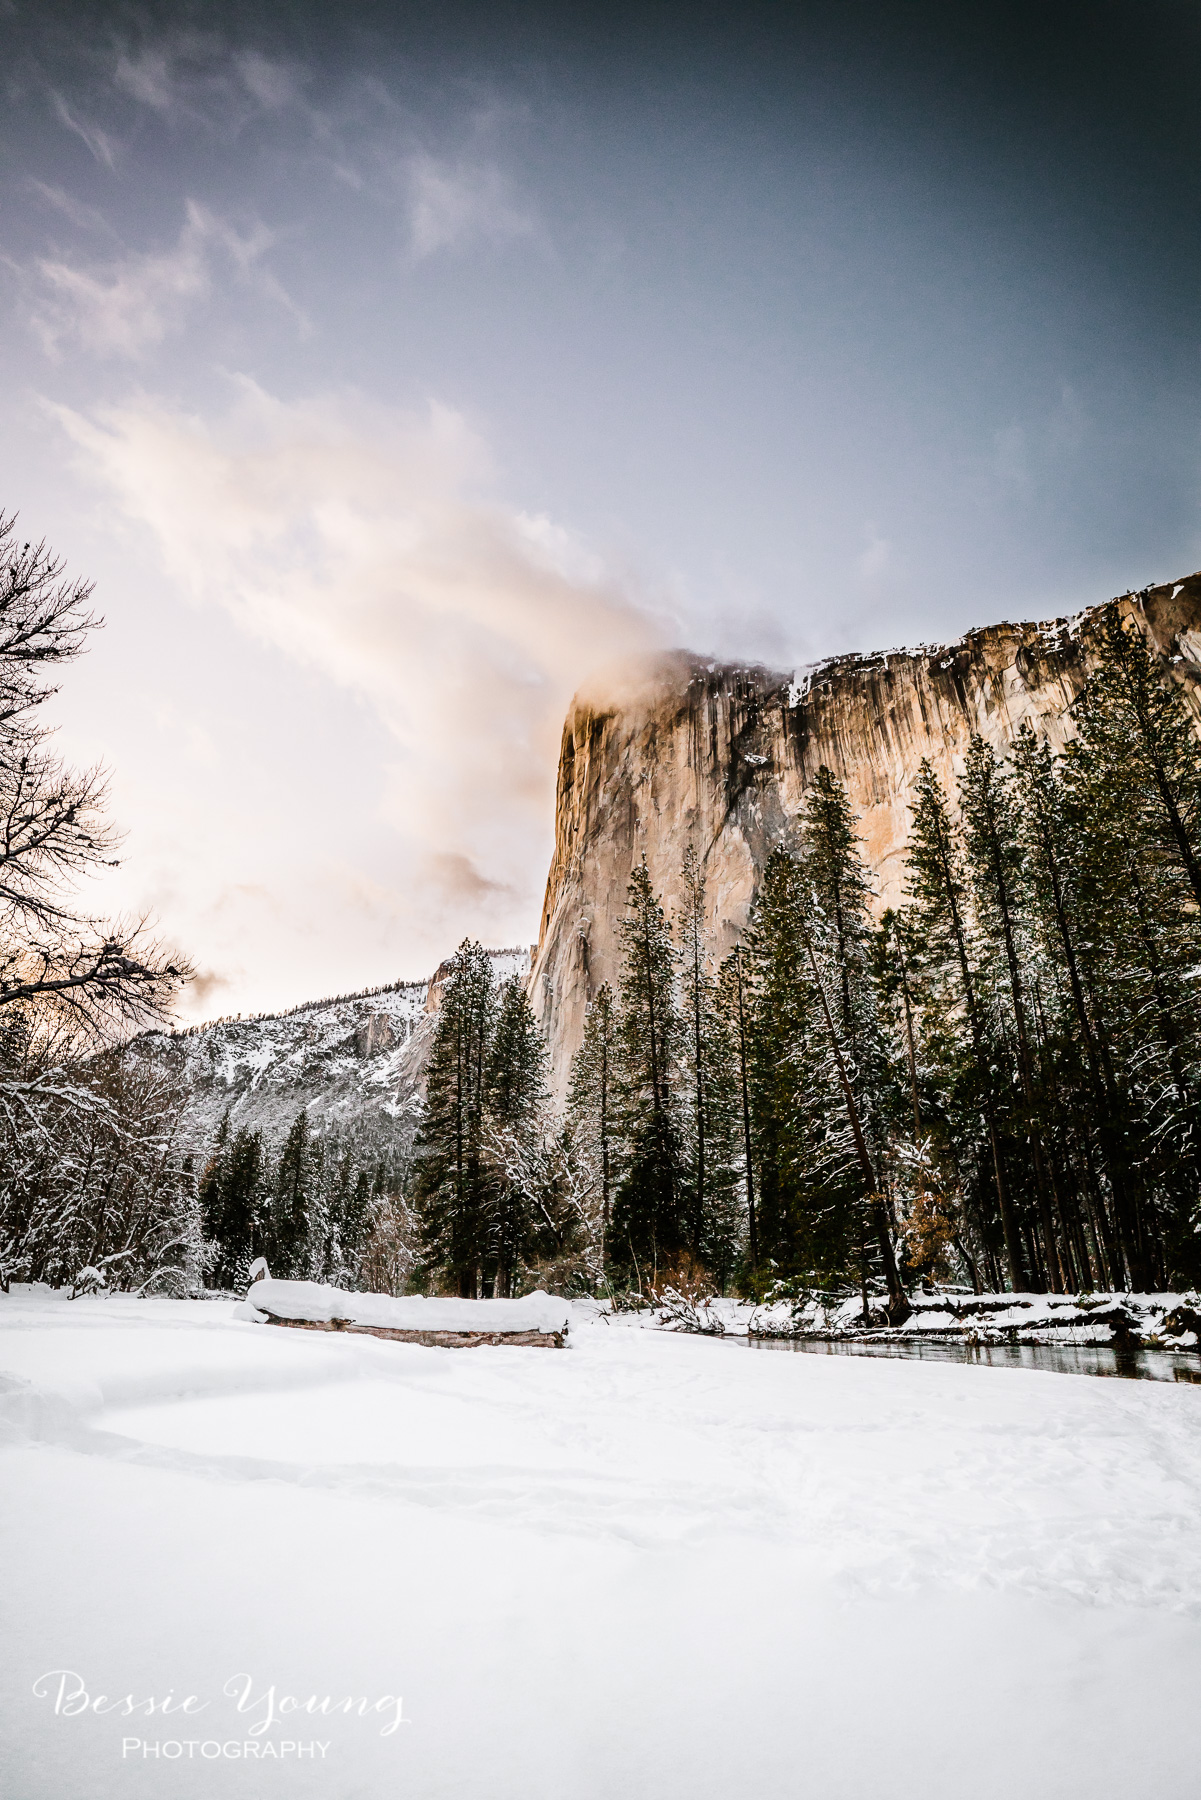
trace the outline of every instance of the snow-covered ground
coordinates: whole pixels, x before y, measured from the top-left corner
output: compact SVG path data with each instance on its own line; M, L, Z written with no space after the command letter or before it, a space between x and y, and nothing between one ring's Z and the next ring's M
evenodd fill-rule
M4 1526L0 1793L15 1800L107 1800L108 1796L284 1794L422 1800L801 1800L898 1799L1155 1800L1196 1791L1201 1750L1201 1392L1196 1387L854 1358L756 1354L745 1345L611 1325L579 1309L567 1349L447 1350L254 1325L217 1303L61 1297L20 1289L0 1301L0 1497ZM324 1698L368 1702L368 1715L302 1710ZM145 1716L169 1694L192 1709Z

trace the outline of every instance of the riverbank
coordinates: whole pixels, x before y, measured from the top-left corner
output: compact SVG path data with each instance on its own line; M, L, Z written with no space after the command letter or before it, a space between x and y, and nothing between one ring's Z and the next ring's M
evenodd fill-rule
M1124 1292L1071 1295L1007 1293L976 1295L969 1289L941 1289L910 1296L912 1311L903 1326L886 1325L881 1305L870 1302L867 1324L859 1295L838 1299L814 1294L760 1305L728 1299L670 1295L665 1304L626 1316L663 1330L717 1336L746 1336L763 1339L813 1339L888 1344L922 1341L969 1346L983 1345L1106 1346L1119 1350L1197 1351L1201 1346L1201 1295L1195 1292L1145 1294Z

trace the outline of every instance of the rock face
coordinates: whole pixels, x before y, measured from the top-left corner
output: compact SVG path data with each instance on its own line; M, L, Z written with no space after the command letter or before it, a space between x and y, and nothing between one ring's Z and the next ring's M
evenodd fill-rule
M951 791L974 731L1002 750L1028 719L1059 748L1075 733L1070 711L1090 671L1097 609L1051 623L989 626L946 646L839 658L793 674L708 662L680 652L647 665L616 694L578 694L564 725L557 791L555 844L530 982L530 998L549 1036L556 1090L562 1096L588 1001L605 980L615 983L619 968L618 928L631 869L645 855L652 882L668 907L675 905L681 856L690 839L704 863L713 948L723 955L744 928L764 862L773 847L790 842L807 787L824 763L847 787L882 907L900 900L914 777L927 756ZM1144 629L1201 718L1201 574L1119 601Z

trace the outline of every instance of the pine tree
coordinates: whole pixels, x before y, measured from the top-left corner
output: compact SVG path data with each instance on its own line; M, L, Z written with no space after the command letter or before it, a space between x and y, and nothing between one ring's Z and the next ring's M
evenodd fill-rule
M1149 852L1171 868L1197 933L1201 926L1201 741L1180 690L1150 653L1144 636L1135 622L1124 623L1116 605L1107 609L1099 625L1101 661L1077 707L1081 750L1089 761L1103 769L1132 810L1127 824L1139 830Z
M1082 924L1080 887L1085 851L1060 767L1048 743L1024 723L1014 747L1014 771L1035 926L1060 995L1058 1032L1049 1052L1062 1123L1080 1171L1079 1184L1093 1242L1080 1244L1078 1256L1087 1285L1092 1285L1090 1262L1095 1266L1099 1285L1122 1286L1138 1236L1136 1180L1130 1167L1131 1121L1127 1096L1118 1081L1088 972L1088 949ZM1112 1219L1106 1205L1106 1188L1112 1201Z
M479 944L465 939L452 959L443 989L427 1075L426 1105L415 1149L413 1196L422 1225L426 1272L448 1275L464 1298L480 1292L488 1250L488 1171L483 1150L488 1062L496 1008L495 984L490 960Z
M829 1036L823 1021L810 950L807 895L802 871L794 857L779 849L768 858L746 936L744 1008L748 1021L748 1075L756 1197L756 1232L761 1260L782 1272L817 1279L850 1275L860 1238L859 1186L851 1173L855 1158L843 1096L832 1088Z
M543 1216L548 1181L547 1054L520 977L513 977L503 985L487 1066L485 1153L489 1176L486 1210L486 1249L493 1292L499 1296L510 1294L521 1259L532 1247L538 1215Z
M589 1187L600 1194L600 1255L602 1269L607 1258L612 1202L619 1159L615 1123L618 1019L616 1004L609 983L604 983L587 1007L581 1043L572 1062L567 1103L567 1124L578 1152L589 1170Z
M314 1194L312 1149L307 1111L303 1108L291 1126L279 1157L271 1197L264 1250L273 1274L286 1278L304 1274L310 1238L310 1210Z
M1099 633L1100 663L1075 708L1080 733L1065 755L1066 812L1074 827L1078 850L1078 903L1082 921L1080 968L1096 1029L1100 1065L1125 1102L1119 1113L1128 1187L1117 1223L1130 1278L1142 1287L1167 1279L1169 1265L1189 1280L1200 1262L1193 1223L1201 1207L1198 1154L1201 1131L1201 1019L1194 977L1201 921L1197 880L1201 744L1180 690L1149 651L1136 621L1123 622L1116 606L1103 619Z
M747 1270L752 1288L757 1285L760 1262L760 1248L750 1096L754 1022L743 945L737 944L719 970L716 1002L718 1015L724 1030L725 1057L716 1088L723 1097L731 1144L730 1170L733 1194L741 1178L746 1237Z
M266 1149L261 1131L245 1127L230 1136L230 1113L224 1115L211 1154L200 1179L198 1196L205 1235L217 1249L212 1271L217 1287L242 1287L250 1264L259 1251L264 1221L270 1202Z
M875 1240L889 1294L890 1317L899 1324L910 1310L899 1279L883 1193L883 1160L886 1146L887 1062L879 1021L871 955L870 883L862 861L855 817L844 789L824 764L818 771L802 817L802 866L806 893L798 921L813 980L820 1026L824 1028L825 1058L849 1125L861 1184L865 1222Z
M993 1053L975 967L970 902L961 839L953 824L946 796L929 760L922 759L915 784L912 828L907 857L907 895L912 940L920 949L919 973L925 992L926 1010L935 1014L942 1041L945 1105L966 1123L966 1115L978 1114L985 1129L985 1154L995 1190L1011 1284L1016 1291L1024 1288L1024 1262L1018 1220L1011 1198L1002 1157Z
M718 986L707 947L705 877L693 845L686 845L681 871L681 901L674 923L678 943L681 1026L681 1129L685 1152L690 1247L697 1260L708 1268L723 1290L740 1254L744 1223L738 1191L742 1178L741 1113L734 1066L734 1043L724 1011L718 1004Z
M1030 1013L1030 999L1022 973L1034 948L1030 929L1027 869L1012 779L993 750L978 733L973 735L959 786L959 799L980 945L984 951L990 999L1002 1016L1002 1029L993 1038L1012 1042L1017 1078L1022 1100L1016 1129L1025 1142L1041 1234L1042 1257L1050 1287L1059 1293L1074 1284L1069 1234L1062 1217L1050 1167L1043 1146Z
M624 1150L622 1177L613 1208L612 1252L615 1259L633 1270L636 1278L670 1265L687 1243L684 1167L679 1115L681 1028L676 992L676 951L644 861L634 871L629 883L626 914L619 929L623 952L619 1015L619 1076L616 1095Z

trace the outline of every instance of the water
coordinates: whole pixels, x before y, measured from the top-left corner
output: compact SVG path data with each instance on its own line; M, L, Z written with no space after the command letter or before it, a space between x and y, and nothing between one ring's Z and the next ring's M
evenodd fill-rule
M749 1338L745 1340L751 1348L822 1355L870 1356L957 1363L975 1363L1004 1368L1049 1370L1053 1372L1118 1378L1201 1383L1201 1352L1123 1349L1097 1345L970 1345L898 1339L895 1343L875 1341L761 1338Z

